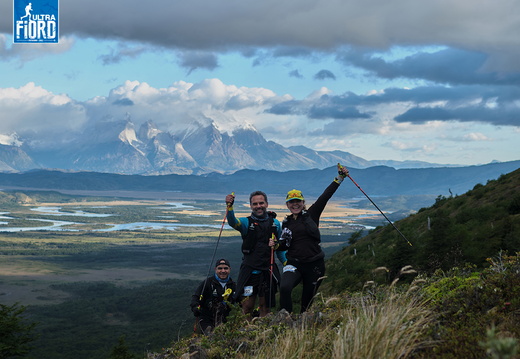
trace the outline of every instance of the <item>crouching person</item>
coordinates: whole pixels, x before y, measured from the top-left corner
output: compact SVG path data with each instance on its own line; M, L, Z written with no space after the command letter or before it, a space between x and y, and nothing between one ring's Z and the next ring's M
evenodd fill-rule
M228 315L231 310L231 306L236 289L236 285L230 277L230 271L231 269L229 261L225 259L221 259L216 262L214 275L210 276L199 285L192 297L190 307L196 318L194 332L207 335L217 326L225 322Z

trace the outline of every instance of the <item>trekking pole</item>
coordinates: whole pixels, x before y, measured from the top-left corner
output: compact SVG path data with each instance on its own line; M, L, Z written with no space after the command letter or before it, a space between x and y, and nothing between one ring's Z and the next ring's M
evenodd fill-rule
M210 275L212 267L217 250L219 242L221 238L222 232L224 227L228 212L229 212L229 208L226 204L226 210L225 215L223 219L216 245L214 250L213 254L208 271L208 276L207 274L206 279ZM230 193L234 195L234 192Z
M274 244L271 248L270 263L270 278L269 297L269 311L272 306L272 287L273 277L274 257ZM276 238L273 232L272 237L273 241Z
M205 278L204 282L200 295L199 299L199 303L201 303L202 303L204 291L207 283L207 279L210 275L212 267L217 250L219 242L221 238L222 233L225 223L229 211L229 207L230 206L226 205L226 211L222 223L215 248L212 257L208 270L208 272ZM194 330L196 329L196 325L195 323ZM234 195L234 191L230 194ZM199 310L200 308L200 304L199 305Z
M346 175L358 188L366 197L379 211L384 217L393 227L409 245L412 246L412 243L408 241L408 240L402 233L394 224L384 213L376 204L363 190L354 180L350 175L348 172ZM340 169L344 166L338 163L338 169ZM341 173L339 174L343 175L345 174Z
M193 330L193 337L196 334L198 326L197 323L198 325L198 319L196 316L194 325Z

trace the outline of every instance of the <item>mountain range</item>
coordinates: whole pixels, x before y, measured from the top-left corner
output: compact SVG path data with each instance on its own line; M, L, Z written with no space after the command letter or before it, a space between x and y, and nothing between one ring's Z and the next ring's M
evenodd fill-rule
M174 133L161 130L150 120L137 129L129 117L123 120L103 120L90 125L78 134L67 134L71 138L57 140L52 148L40 146L42 141L34 134L24 139L14 134L1 137L17 139L0 145L0 172L22 172L35 169L57 169L69 171L87 171L109 173L150 175L179 174L205 174L213 172L227 174L246 169L285 171L293 170L322 169L334 165L339 162L349 167L366 168L378 165L384 165L396 168L415 168L440 167L444 165L415 161L369 161L345 151L316 151L304 146L285 147L272 141L267 141L254 127L247 125L236 128L230 133L219 130L214 124L204 125L195 122L187 129L183 129Z
M0 173L0 189L36 189L65 191L76 193L83 191L122 196L121 192L130 191L134 196L139 192L141 197L151 196L156 192L161 193L162 199L168 192L199 193L209 194L208 200L221 200L226 193L234 192L244 200L251 191L260 189L273 196L283 196L292 188L299 188L310 198L318 196L337 174L336 165L323 169L282 171L260 170L241 170L231 174L212 173L200 175L129 175L93 172L77 172L52 170L35 170L22 173ZM350 168L350 176L367 193L379 203L386 197L409 197L409 202L401 207L409 209L418 209L425 204L431 204L436 196L448 196L461 194L471 189L477 184L484 184L501 176L520 168L520 160L511 162L495 163L478 166L402 169L397 169L386 166L375 166L364 169ZM347 199L364 198L358 188L347 178L335 197ZM399 208L398 204L402 199L389 204L394 208Z

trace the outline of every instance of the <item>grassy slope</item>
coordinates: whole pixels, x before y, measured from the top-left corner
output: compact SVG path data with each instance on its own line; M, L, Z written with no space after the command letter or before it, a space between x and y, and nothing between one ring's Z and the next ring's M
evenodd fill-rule
M356 243L333 255L327 264L327 279L322 288L327 293L333 293L338 290L351 289L360 289L367 280L379 280L383 282L394 277L403 266L410 265L421 272L430 274L439 269L447 270L453 267L471 263L481 269L486 263L486 259L495 255L501 250L513 253L520 251L520 169L483 185L477 185L470 191L465 194L451 198L439 197L432 207L422 209L416 214L394 223L413 245L409 246L390 225L377 228ZM375 275L373 270L384 266L389 270L385 276Z

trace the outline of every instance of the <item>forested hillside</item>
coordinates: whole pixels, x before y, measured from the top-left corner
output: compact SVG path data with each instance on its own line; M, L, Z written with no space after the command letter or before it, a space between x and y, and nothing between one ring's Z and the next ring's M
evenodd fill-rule
M440 195L432 207L420 209L418 213L394 223L412 244L408 244L391 225L376 228L369 235L357 241L351 237L352 245L335 254L328 263L328 276L323 288L330 292L340 289L361 289L365 281L373 279L373 269L383 266L388 269L388 277L394 277L403 266L410 265L422 273L431 274L440 269L444 270L470 263L482 268L486 263L486 259L495 255L501 250L513 254L520 250L520 169L491 181L485 185L479 184L463 195L447 198Z

